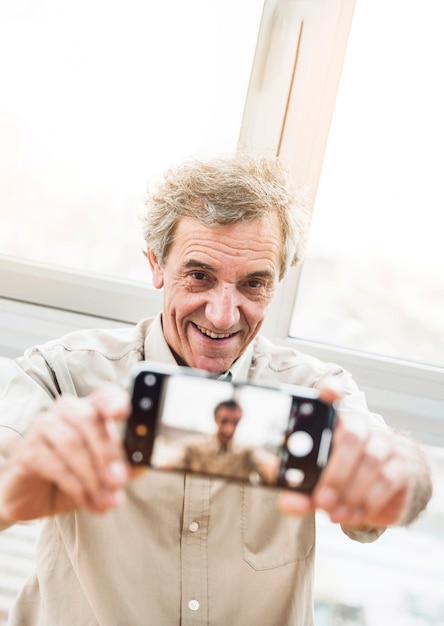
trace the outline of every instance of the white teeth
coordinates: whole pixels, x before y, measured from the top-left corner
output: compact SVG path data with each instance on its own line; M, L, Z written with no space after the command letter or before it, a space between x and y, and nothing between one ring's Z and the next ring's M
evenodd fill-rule
M213 339L220 339L227 338L231 336L231 333L225 334L218 334L211 331L209 331L202 327L198 325L196 325L199 330L204 334Z

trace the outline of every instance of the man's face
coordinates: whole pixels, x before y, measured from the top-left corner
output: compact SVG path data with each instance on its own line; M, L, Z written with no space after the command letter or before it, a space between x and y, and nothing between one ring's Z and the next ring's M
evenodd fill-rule
M156 288L164 287L163 330L167 342L180 361L192 367L215 373L223 373L241 355L260 329L267 307L273 296L279 280L281 239L278 225L276 220L263 219L209 228L192 218L183 218L177 225L174 239L163 267L159 265L151 250L148 255L153 273L153 283Z
M215 415L215 419L217 427L217 436L222 445L227 446L228 443L233 437L239 422L242 416L241 410L237 408L220 407Z

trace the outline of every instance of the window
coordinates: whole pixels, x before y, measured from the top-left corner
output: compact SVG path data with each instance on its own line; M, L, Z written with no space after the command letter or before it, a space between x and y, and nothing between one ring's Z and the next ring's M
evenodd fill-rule
M0 253L62 266L145 281L149 272L141 254L143 244L138 216L143 209L146 182L173 162L189 155L232 152L236 150L263 4L260 0L231 0L208 2L204 0L153 2L138 0L129 3L100 0L15 2L7 0L0 6L0 79L3 94L0 103Z
M373 544L360 544L352 541L344 535L338 526L331 524L325 514L319 513L317 521L317 555L315 589L315 626L386 626L433 626L444 623L444 602L441 589L444 572L444 541L443 537L444 513L443 483L444 475L444 448L428 447L427 452L432 468L435 484L435 493L426 511L408 528L391 527Z
M444 42L441 32L444 8L440 0L425 0L420 6L411 0L357 0L329 138L316 198L306 260L303 267L290 332L290 336L390 357L440 366L444 366L444 259L441 228L444 211L444 193L442 183L444 131L444 94L441 83Z

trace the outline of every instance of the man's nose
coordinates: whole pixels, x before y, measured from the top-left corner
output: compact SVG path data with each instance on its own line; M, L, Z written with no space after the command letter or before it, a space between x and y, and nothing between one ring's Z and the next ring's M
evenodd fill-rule
M226 439L231 439L234 435L234 429L225 429L224 434Z
M232 328L239 322L240 316L240 295L234 285L221 284L209 292L205 311L206 317L215 329L222 330L227 330Z

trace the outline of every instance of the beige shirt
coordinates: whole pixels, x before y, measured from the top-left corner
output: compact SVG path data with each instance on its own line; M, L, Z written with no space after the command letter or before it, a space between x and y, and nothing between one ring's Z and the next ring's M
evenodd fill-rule
M197 435L185 441L181 448L179 458L174 462L173 467L202 473L235 478L257 484L261 482L270 482L272 476L276 478L279 465L278 457L267 451L242 445L233 440L229 441L226 447L222 445L217 436L213 435Z
M312 590L315 534L314 516L299 519L281 515L276 508L277 490L265 487L252 487L184 474L150 470L127 486L126 501L120 507L102 516L79 511L44 520L37 548L36 571L22 591L10 616L10 626L249 626L313 626ZM16 363L16 373L0 396L0 424L24 433L38 412L51 404L59 393L70 393L82 398L103 382L116 382L129 389L132 369L143 359L174 364L174 359L164 339L158 317L142 322L132 329L81 331L28 351ZM349 375L338 367L272 344L259 336L230 370L233 380L314 386L334 375L346 395L340 411L368 413L364 398ZM380 533L374 531L367 534L353 533L355 539L371 541ZM373 416L376 425L384 422L377 416Z

